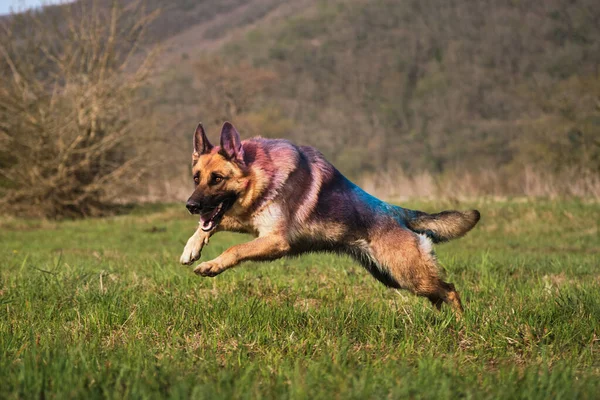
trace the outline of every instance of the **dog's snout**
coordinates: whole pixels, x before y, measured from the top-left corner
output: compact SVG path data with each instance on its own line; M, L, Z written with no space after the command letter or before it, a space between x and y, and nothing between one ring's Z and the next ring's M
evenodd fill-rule
M200 213L201 205L197 202L191 199L189 199L186 204L186 208L188 209L191 214L198 214Z

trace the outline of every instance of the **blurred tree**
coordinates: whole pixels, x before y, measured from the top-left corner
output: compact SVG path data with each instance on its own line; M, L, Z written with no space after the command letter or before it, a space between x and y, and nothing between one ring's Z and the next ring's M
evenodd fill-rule
M4 206L18 212L49 217L99 215L125 192L134 188L148 165L147 153L151 145L150 131L139 113L140 88L146 84L157 49L145 49L140 46L146 27L156 16L157 12L148 14L139 2L113 2L108 5L100 1L66 4L53 13L41 14L32 11L0 20L0 74L4 77L0 82L0 160L0 174L3 178L5 187L1 200Z

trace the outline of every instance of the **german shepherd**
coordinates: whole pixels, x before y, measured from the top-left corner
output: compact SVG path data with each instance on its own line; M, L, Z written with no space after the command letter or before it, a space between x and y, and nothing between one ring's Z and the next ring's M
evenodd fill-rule
M193 178L196 186L186 205L190 213L200 215L199 228L188 241L180 260L182 264L190 264L199 258L202 249L212 235L219 231L231 231L253 234L256 238L249 242L233 246L214 259L199 264L193 271L199 275L212 277L244 261L263 261L310 252L324 251L348 254L358 261L377 279L388 287L408 290L417 295L427 297L438 310L444 302L448 304L459 314L463 311L460 297L453 284L443 281L431 243L438 243L461 237L474 227L481 217L478 211L445 211L433 214L403 208L386 203L370 195L346 178L313 147L297 146L286 140L257 138L241 141L239 133L231 123L225 122L222 128L219 146L214 146L209 142L202 124L198 125L193 137Z

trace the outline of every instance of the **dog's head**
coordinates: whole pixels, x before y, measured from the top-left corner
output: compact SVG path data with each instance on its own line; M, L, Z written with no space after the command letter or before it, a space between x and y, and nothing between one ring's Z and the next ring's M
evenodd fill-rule
M194 148L192 169L195 188L186 205L191 214L200 214L200 226L205 231L209 231L218 225L223 216L234 204L238 198L242 197L247 189L249 181L246 165L244 161L244 152L239 134L231 123L225 122L222 128L220 140L220 146L213 146L209 141L201 123L197 126L192 143Z

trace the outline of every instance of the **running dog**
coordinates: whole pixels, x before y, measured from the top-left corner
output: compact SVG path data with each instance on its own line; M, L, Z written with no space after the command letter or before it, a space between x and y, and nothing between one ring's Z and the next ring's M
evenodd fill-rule
M193 137L193 177L196 188L185 205L190 213L199 215L199 228L187 242L180 261L187 265L200 258L201 250L213 234L219 231L232 231L252 234L256 238L249 242L233 246L214 259L199 264L193 271L199 275L212 277L245 261L263 261L310 252L324 251L348 254L359 262L377 279L388 287L408 290L417 295L427 297L438 310L444 302L450 305L459 315L463 310L460 297L453 284L444 282L431 244L443 242L463 236L477 224L481 216L477 210L463 211L448 211L432 214L391 205L370 195L346 178L313 147L297 146L286 140L257 138L241 141L239 133L231 123L227 122L222 127L219 146L213 146L208 139L202 125L198 125Z

